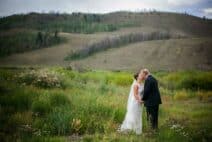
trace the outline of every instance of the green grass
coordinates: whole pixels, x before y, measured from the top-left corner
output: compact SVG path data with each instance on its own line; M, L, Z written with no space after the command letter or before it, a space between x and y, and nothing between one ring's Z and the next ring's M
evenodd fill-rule
M164 86L169 89L182 89L199 90L211 90L212 86L212 82L211 77L212 79L212 73L210 72L192 71L180 71L182 72L177 72L171 73L161 78L161 85Z
M211 72L189 71L191 72L157 72L152 74L158 78L163 102L160 108L159 116L159 133L153 135L146 122L146 112L143 107L143 133L140 137L133 133L125 134L121 134L116 131L118 127L122 122L124 118L129 90L133 78L131 72L91 71L79 72L59 67L51 67L44 70L47 72L53 72L64 84L63 88L54 86L50 88L44 86L40 87L34 84L25 84L16 80L18 75L30 70L25 68L10 69L8 68L0 68L0 88L1 92L0 97L0 138L6 141L88 141L139 141L145 142L166 141L173 142L181 140L182 142L193 141L209 141L211 138L212 125L211 116L211 111L212 107L211 103L212 89L198 85L198 91L188 86L180 88L180 84L183 83L181 77L190 79L190 75L195 74L198 79L198 83L211 76ZM170 86L167 82L176 82ZM34 69L39 74L41 69Z

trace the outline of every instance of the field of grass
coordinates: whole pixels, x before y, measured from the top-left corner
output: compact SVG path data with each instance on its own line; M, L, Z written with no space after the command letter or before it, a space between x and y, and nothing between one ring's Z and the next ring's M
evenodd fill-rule
M60 67L38 68L17 68L0 68L0 140L3 141L57 141L83 141L87 142L100 141L114 141L127 142L132 141L151 142L160 141L177 142L181 139L181 142L196 141L209 142L212 138L212 122L211 118L212 102L212 72L196 71L166 72L154 72L153 75L158 79L163 103L160 108L159 115L159 133L153 134L147 125L146 120L146 112L143 108L143 134L138 136L133 133L123 134L118 133L117 130L124 118L129 90L133 77L131 72L118 72L95 70L91 71L87 70L80 72Z

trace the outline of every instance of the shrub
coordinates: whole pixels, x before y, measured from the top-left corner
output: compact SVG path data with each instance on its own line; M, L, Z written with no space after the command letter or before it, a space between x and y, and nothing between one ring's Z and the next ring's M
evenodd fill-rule
M29 125L32 124L32 113L29 111L25 112L17 112L13 115L12 115L11 119L13 119L16 123L20 125L27 124Z
M100 87L99 85L99 90L101 94L105 94L106 93L111 89L107 84L103 83L101 83Z
M187 100L189 97L188 92L187 92L184 90L180 91L176 91L175 96L174 94L174 99L177 100Z
M179 72L169 73L168 75L164 76L160 79L159 80L160 85L165 88L170 89L181 89L198 90L211 90L212 88L212 82L211 77L212 79L212 73L210 72L204 72L192 71L188 71L186 72Z
M104 122L100 121L101 120L96 120L93 118L94 119L89 119L89 121L87 121L85 125L87 126L85 126L86 128L86 133L91 134L100 133L104 133L105 129L104 131Z
M1 69L0 72L0 81L5 80L12 80L16 74L17 73L15 73L12 71L8 69Z
M44 69L42 69L37 71L33 70L28 72L22 73L18 76L19 83L20 82L25 84L34 85L38 87L45 88L51 88L55 87L59 88L63 86L62 83L62 82L57 74L54 73L49 71L50 70Z
M116 122L121 123L123 121L125 110L117 109L113 111L113 120Z
M164 76L160 79L159 80L159 86L160 84L163 88L172 89L170 90L176 89L178 85L182 78L182 75L179 73L169 73L169 74Z
M93 136L94 135L86 135L83 137L83 141L86 142L93 142L94 141L93 138L94 140Z
M21 73L17 76L18 82L25 84L28 84L26 85L31 84L33 83L33 82L36 78L36 71L35 70L31 70L31 71L25 73Z
M122 74L117 74L110 76L110 74L107 78L107 82L110 83L114 83L115 85L124 86L129 86L132 82L133 81L132 76L128 75L130 74L124 73Z
M49 136L51 134L50 129L51 126L50 125L48 121L49 120L45 118L47 117L35 117L37 118L33 119L33 123L32 125L33 131L33 135L37 137L37 136L41 137L42 136Z
M198 91L197 94L198 99L201 101L207 101L211 102L212 100L212 91L207 91L209 92L203 91Z
M122 76L118 77L114 79L114 83L117 85L123 86L127 86L131 84L132 82L132 78L130 78L127 76Z
M50 102L52 106L57 106L70 104L70 102L69 98L65 95L61 93L53 93L55 94L51 94L50 97Z
M83 126L80 119L72 119L74 120L70 121L71 129L72 133L76 133L79 134L80 132L80 130L82 127Z
M195 75L190 75L190 76L183 79L180 86L181 88L185 88L195 90L200 90L198 89L207 90L212 90L212 82L211 77L212 79L212 74L210 73L199 73Z
M31 95L30 97L28 94L14 94L14 96L12 98L14 104L13 104L16 109L23 110L28 109L32 101Z
M159 91L160 89L160 94L163 95L173 95L173 92L171 90L161 87L160 87Z
M49 130L51 134L64 135L68 134L69 133L71 128L70 127L70 123L71 117L72 117L70 112L66 111L63 107L58 107L54 108L52 112L48 115L47 119L48 127L47 129Z
M47 113L50 112L51 108L49 103L47 101L41 100L36 100L38 101L34 101L32 104L32 111L35 113L41 114L42 115Z
M18 88L13 91L9 92L9 94L0 96L0 105L3 106L13 108L17 110L22 110L20 111L27 110L30 108L32 101L33 97L32 96L32 92L27 92L22 89L24 88Z

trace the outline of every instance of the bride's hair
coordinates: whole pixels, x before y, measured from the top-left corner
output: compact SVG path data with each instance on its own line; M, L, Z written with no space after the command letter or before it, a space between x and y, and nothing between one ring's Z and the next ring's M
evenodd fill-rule
M136 73L134 74L134 78L136 81L139 75L139 73Z

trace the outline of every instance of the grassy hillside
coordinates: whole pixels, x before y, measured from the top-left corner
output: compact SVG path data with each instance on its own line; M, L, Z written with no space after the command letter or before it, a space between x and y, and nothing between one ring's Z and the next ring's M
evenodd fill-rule
M117 130L124 118L126 111L127 100L130 86L133 78L130 72L89 71L85 72L78 72L59 67L53 68L1 68L0 71L0 136L1 141L81 141L111 141L124 142L133 141L152 142L157 141L162 142L167 141L172 142L176 142L180 139L182 142L195 141L204 141L209 142L212 137L211 104L212 90L211 72L201 72L197 71L187 72L154 72L153 74L158 79L163 103L160 108L159 115L159 133L153 134L146 124L146 112L143 108L143 134L137 137L134 133L124 134L117 133Z
M0 59L0 66L38 65L40 66L55 65L66 66L70 65L74 68L91 68L117 70L135 70L141 66L145 66L154 70L171 70L180 69L184 70L193 69L208 70L212 69L210 60L211 48L212 25L210 19L205 19L185 14L157 12L146 12L142 13L124 12L113 12L115 13L99 14L73 13L71 14L44 14L32 13L24 15L14 15L0 19L1 46L1 55L10 55ZM59 44L53 40L49 45L38 49L38 44L36 40L40 31L45 38L46 33L50 33L50 39L54 39L54 32L58 30L61 39L67 39ZM153 33L163 33L167 33L167 38L161 38L156 34L156 39ZM27 31L26 35L14 31L19 30ZM184 38L187 39L173 39L173 35ZM124 47L106 51L104 51L113 47ZM36 33L29 36L30 31L34 31ZM78 61L79 57L83 57L83 60ZM143 37L147 37L149 41L144 40ZM43 48L51 46L56 48ZM150 36L140 36L142 34ZM143 43L134 43L144 41ZM25 52L18 54L16 52ZM155 41L159 39L161 41Z
M174 38L183 38L183 35L173 35L170 33L162 31L154 31L156 32L142 33L144 32L138 33L134 33L123 35L118 36L111 38L107 38L100 41L96 43L94 43L85 47L84 48L73 53L71 53L64 59L69 60L75 60L85 58L90 56L96 53L105 51L106 50L113 48L117 48L122 47L129 44L145 41L164 40L166 40Z
M35 31L31 30L21 29L12 29L14 30L3 31L5 32L0 32L0 57L4 57L15 53L22 53L27 51L31 51L36 49L40 49L53 46L54 45L56 45L65 42L65 39L60 37L58 32L56 30L54 33L46 32Z
M110 24L106 24L103 22L101 22L102 16L99 14L84 14L80 13L66 14L49 14L29 13L31 14L21 15L15 15L3 18L1 18L0 23L0 30L6 30L16 28L22 28L40 30L47 30L52 31L59 30L63 32L86 33L89 33L105 31L113 31L117 29L116 25Z
M211 54L212 55L212 38L187 38L185 39L172 39L168 40L148 41L127 45L120 48L110 49L104 52L99 53L77 61L72 61L71 66L81 66L85 68L95 69L118 70L131 70L135 71L142 67L148 68L152 70L169 70L173 71L186 69L189 70L195 69L204 70L212 70Z
M180 31L187 34L195 36L211 36L212 34L212 20L206 20L202 18L197 17L186 14L173 13L163 12L158 12L154 11L156 12L148 12L144 13L142 12L138 13L128 12L116 12L105 15L105 19L104 22L109 23L116 23L114 24L123 23L130 23L132 24L128 24L133 26L136 25L142 27L151 27L157 29L163 29L169 31L173 31L175 32Z
M45 66L58 65L62 66L70 64L69 63L64 61L64 59L70 52L74 52L83 48L89 43L97 42L98 41L106 37L107 34L90 34L92 35L84 34L74 34L64 33L60 33L60 37L65 39L65 41L67 42L52 46L54 48L44 48L37 50L26 52L19 54L14 54L10 56L6 57L0 59L0 65L3 66L11 66L30 65L40 65Z
M23 28L41 30L48 30L53 31L58 30L62 32L83 33L91 33L109 31L114 31L120 28L125 27L150 27L158 29L162 29L170 31L179 31L184 32L191 35L198 35L200 36L211 35L212 27L211 28L212 21L203 19L196 17L184 14L158 12L132 13L134 12L113 12L115 13L101 14L78 13L66 14L56 14L58 13L46 14L32 13L24 15L14 15L0 19L0 30L6 30L16 28Z

